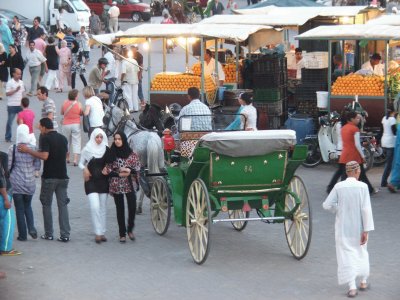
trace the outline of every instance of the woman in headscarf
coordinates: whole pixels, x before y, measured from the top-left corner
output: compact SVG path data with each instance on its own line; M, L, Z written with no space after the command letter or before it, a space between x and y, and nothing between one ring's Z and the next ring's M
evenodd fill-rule
M7 54L5 51L3 44L0 43L0 100L4 98L6 96L5 93L5 86L8 80L7 58Z
M106 156L106 165L103 171L103 175L109 175L109 192L113 195L116 207L117 217L119 228L120 243L126 242L126 233L131 240L136 239L133 233L136 208L136 197L135 190L133 185L132 176L140 170L140 163L137 154L133 152L129 146L125 133L121 131L114 134L114 141ZM125 222L124 194L126 198L128 206L128 223L126 227Z
M17 127L16 144L11 146L8 151L8 163L10 175L10 181L13 188L13 197L15 205L18 233L18 241L27 241L27 232L33 239L37 239L37 231L34 225L34 220L31 203L36 187L35 173L39 171L41 166L40 160L26 153L19 152L17 149L18 145L23 144L27 144L30 148L35 149L34 145L32 145L32 134L29 133L29 128L26 124L22 124Z
M60 48L58 53L59 57L59 90L56 92L62 92L64 87L65 81L66 78L67 82L67 86L71 86L71 51L67 46L67 41L63 40L61 42L61 48Z
M12 36L12 34L7 21L5 18L0 18L0 31L1 41L0 41L4 46L5 50L7 53L8 56L9 46L9 45L14 44L14 40Z
M7 60L7 65L9 68L10 77L12 77L12 72L14 68L17 68L21 70L21 79L22 81L24 66L25 66L24 63L23 59L21 55L21 52L17 51L17 47L14 45L10 45L9 48L9 54Z
M105 165L105 154L108 148L107 136L101 128L96 128L92 133L88 142L81 152L81 156L79 166L83 171L85 191L89 201L91 212L93 226L95 234L95 243L107 242L105 235L106 227L106 204L109 188L108 177L102 174L102 171Z

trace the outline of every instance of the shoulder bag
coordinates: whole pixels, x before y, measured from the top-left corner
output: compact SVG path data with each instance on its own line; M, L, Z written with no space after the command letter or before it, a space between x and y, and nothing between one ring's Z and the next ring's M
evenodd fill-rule
M66 110L64 113L64 114L61 120L60 119L60 124L63 125L64 119L64 118L73 107L77 102L75 100Z

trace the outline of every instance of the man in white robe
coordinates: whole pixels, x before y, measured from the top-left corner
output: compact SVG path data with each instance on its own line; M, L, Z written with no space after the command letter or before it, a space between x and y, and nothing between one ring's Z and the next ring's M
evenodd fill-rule
M335 227L336 252L338 265L338 280L339 284L349 284L348 297L355 297L357 294L356 279L361 277L360 290L365 290L368 288L367 279L369 275L369 256L367 250L368 232L374 230L374 224L373 220L368 187L365 183L358 181L361 171L359 164L355 161L351 161L346 164L347 179L336 184L323 204L323 208L331 211L336 214Z

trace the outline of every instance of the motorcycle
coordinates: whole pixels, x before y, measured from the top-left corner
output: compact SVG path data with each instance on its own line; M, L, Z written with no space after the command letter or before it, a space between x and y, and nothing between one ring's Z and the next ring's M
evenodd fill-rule
M328 115L322 116L319 118L320 128L317 135L307 135L303 143L308 146L307 156L303 164L303 166L310 168L317 166L323 161L329 163L337 163L340 155L342 147L340 133L341 127L340 116L337 112L333 112ZM365 170L369 170L372 166L374 157L368 141L366 144L366 137L364 134L361 138L362 149L365 157L365 161L364 166Z
M370 134L365 134L360 137L362 137L363 147L368 148L369 148L372 154L373 165L375 166L379 166L385 164L387 158L386 157L385 153L382 148L378 143L377 139L374 133Z

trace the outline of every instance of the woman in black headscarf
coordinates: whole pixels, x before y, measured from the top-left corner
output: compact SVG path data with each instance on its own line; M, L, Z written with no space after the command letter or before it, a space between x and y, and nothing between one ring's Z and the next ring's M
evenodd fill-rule
M126 242L126 233L132 241L135 239L133 232L136 209L136 196L131 176L140 170L140 164L138 156L130 148L125 133L121 132L114 133L114 141L111 147L106 154L106 165L103 171L103 175L109 175L109 193L113 195L116 207L117 217L119 228L120 243ZM128 206L128 223L126 227L125 222L124 194L126 198Z

